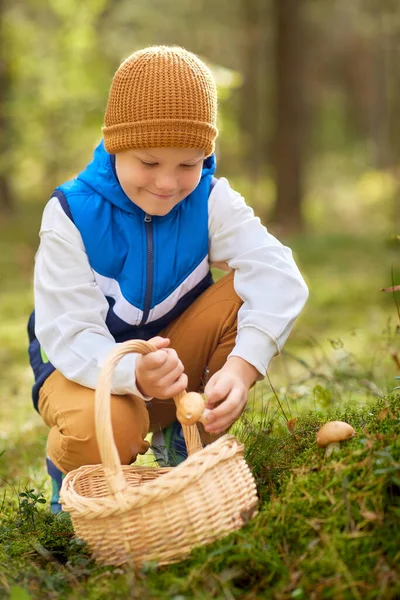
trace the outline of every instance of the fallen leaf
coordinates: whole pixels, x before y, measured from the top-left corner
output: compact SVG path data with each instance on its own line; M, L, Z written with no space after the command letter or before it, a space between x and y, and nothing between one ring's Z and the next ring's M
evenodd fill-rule
M386 288L382 288L381 291L386 292L393 292L400 291L400 285L396 285Z
M383 421L387 416L389 411L388 408L385 408L380 411L378 416L380 421Z
M380 520L381 517L376 513L372 511L364 510L365 511L361 511L361 515L367 520L369 521L373 521Z
M287 427L290 433L293 433L295 429L297 421L297 418L293 418L287 421Z
M391 356L397 367L400 371L400 360L397 353L392 351Z

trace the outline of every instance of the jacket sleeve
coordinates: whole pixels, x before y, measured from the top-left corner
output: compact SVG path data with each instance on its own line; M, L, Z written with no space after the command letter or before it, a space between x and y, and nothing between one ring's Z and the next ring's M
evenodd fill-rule
M246 203L241 195L231 189L226 179L220 178L209 197L209 258L211 263L226 262L230 268L234 270L234 285L236 293L244 302L238 313L238 330L235 347L229 356L239 356L251 364L264 376L272 358L280 352L292 328L308 297L308 289L293 259L291 250L283 245L269 233Z
M35 312L35 333L50 362L68 379L89 388L95 389L100 371L106 357L117 344L107 327L105 322L109 306L105 297L95 281L95 277L88 260L79 231L64 212L56 198L52 198L46 206L43 215L40 233L40 245L35 259L34 280ZM135 367L137 354L128 354L121 359L114 371L112 394L134 394L148 400L139 393L135 381Z

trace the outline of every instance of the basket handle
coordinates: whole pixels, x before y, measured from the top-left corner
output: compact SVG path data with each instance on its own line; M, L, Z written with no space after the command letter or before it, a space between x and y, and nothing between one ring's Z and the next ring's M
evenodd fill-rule
M100 374L95 395L95 424L100 456L104 467L106 479L111 493L115 494L123 490L127 486L113 435L111 420L111 406L110 399L113 373L114 369L123 356L129 353L137 353L145 355L157 349L147 341L139 340L129 340L116 346L106 359ZM201 449L202 445L200 436L196 424L192 425L182 425L185 441L189 455ZM181 399L187 393L184 391L173 397L177 408Z

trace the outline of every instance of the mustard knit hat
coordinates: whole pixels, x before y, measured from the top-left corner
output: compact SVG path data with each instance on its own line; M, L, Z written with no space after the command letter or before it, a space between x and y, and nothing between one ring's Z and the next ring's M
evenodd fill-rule
M103 129L105 148L111 154L127 149L168 147L197 148L204 150L206 157L213 153L215 140L218 133L216 126L217 104L216 84L208 67L194 54L180 47L154 46L135 52L122 63L114 75L109 94Z

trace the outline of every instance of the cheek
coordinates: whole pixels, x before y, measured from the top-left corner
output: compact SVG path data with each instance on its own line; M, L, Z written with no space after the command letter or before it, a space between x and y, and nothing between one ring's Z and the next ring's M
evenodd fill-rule
M185 189L190 189L194 190L197 186L200 180L201 176L201 170L197 171L199 172L192 172L185 174L184 183Z
M121 181L121 184L129 189L136 189L141 188L146 186L148 181L148 176L140 170L131 169L125 171L123 177L123 181Z
M137 173L133 181L134 188L135 187L139 189L143 188L148 187L149 181L150 181L150 177L145 173L139 172L141 173Z

